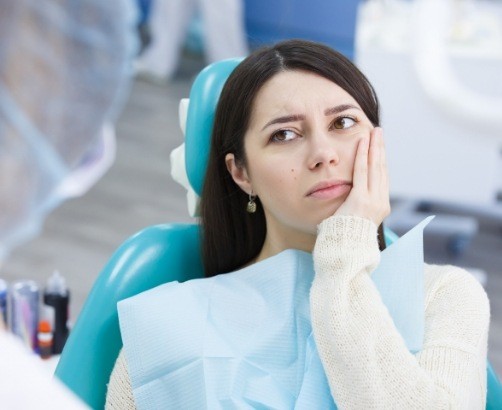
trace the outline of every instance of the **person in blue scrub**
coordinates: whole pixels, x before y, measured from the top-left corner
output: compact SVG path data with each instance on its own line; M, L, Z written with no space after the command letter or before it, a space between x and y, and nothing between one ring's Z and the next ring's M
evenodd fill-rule
M114 139L113 124L125 99L130 82L131 64L136 49L135 10L130 0L49 2L0 0L0 266L7 259L11 251L38 234L48 213L69 197L82 194L105 172L110 163L102 160L110 145L106 142ZM28 351L18 338L9 333L0 314L0 409L84 409L88 407L62 384L53 378L50 371L32 351Z

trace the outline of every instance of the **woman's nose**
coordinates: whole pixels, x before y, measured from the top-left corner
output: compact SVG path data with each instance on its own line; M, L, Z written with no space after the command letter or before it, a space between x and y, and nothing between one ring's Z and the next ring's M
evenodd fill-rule
M322 134L318 134L310 138L310 150L308 163L311 170L328 166L336 166L339 162L339 154L332 136Z

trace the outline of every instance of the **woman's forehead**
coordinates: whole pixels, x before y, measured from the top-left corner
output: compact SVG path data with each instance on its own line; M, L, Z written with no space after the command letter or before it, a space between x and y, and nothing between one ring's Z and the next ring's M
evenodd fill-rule
M342 88L331 80L312 72L296 70L290 70L288 71L282 71L276 74L267 81L263 85L256 95L252 105L251 122L258 117L274 115L280 113L292 113L303 114L301 111L309 108L313 104L323 110L333 105L348 103L358 106L354 98Z

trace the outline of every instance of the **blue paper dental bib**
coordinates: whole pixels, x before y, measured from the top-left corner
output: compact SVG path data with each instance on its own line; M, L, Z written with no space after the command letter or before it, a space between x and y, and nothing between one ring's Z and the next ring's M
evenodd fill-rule
M118 304L121 332L137 409L336 409L315 344L310 321L309 292L314 276L312 255L301 251L287 250L275 256L233 273L181 283L175 282L163 285L123 301ZM427 219L383 252L381 262L372 277L397 327L411 352L421 349L424 327L422 230L431 219Z

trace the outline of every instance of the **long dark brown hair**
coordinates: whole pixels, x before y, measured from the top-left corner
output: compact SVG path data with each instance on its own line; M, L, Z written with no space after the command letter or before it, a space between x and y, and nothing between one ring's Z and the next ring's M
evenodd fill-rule
M304 40L288 40L256 51L240 63L226 81L220 97L215 116L208 166L201 199L202 251L206 277L238 269L256 257L262 248L266 234L266 221L262 207L257 197L257 212L249 215L246 210L248 197L233 180L226 167L225 156L229 153L233 153L237 164L246 165L246 156L244 150L244 136L249 124L254 100L261 87L277 73L290 70L300 70L317 74L335 83L347 92L355 99L374 126L379 126L379 104L374 89L366 78L353 63L341 54L324 45ZM378 230L380 251L386 248L381 224Z

